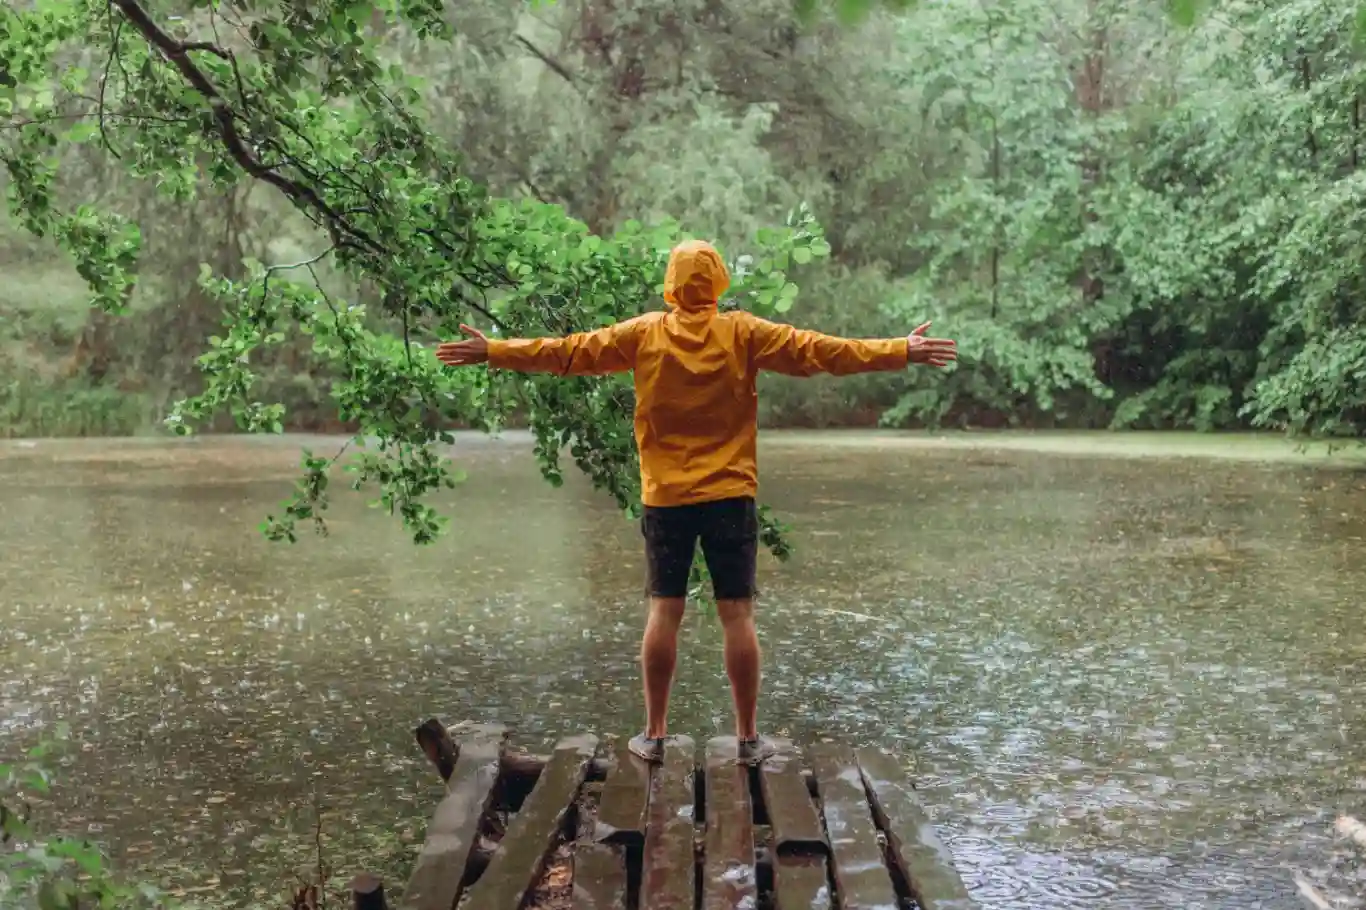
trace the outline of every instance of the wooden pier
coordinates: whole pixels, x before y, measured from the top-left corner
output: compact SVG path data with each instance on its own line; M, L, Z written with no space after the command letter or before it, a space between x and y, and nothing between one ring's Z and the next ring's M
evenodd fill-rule
M884 752L824 744L799 750L786 743L758 769L738 766L734 737L713 738L699 751L692 739L680 736L667 742L663 764L652 768L627 752L625 735L602 742L590 734L562 740L549 756L534 756L510 747L506 730L496 725L460 725L452 733L433 719L417 729L417 741L448 785L436 810L400 906L416 910L520 910L527 907L561 910L926 910L965 910L974 906L898 762ZM356 908L384 908L383 888L362 876L355 885Z

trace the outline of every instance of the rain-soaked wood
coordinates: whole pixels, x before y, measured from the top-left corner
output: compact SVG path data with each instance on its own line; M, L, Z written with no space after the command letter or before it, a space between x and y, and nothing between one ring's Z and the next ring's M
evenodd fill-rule
M640 843L644 840L649 790L650 770L648 764L631 753L628 748L629 736L622 735L613 740L611 762L597 812L596 840L609 843Z
M467 910L517 910L544 870L549 853L565 832L565 821L572 809L597 745L597 736L583 735L562 741L556 749L522 808L512 819L493 859L468 896Z
M817 781L830 845L833 877L840 900L841 910L896 910L899 906L890 871L885 864L859 766L851 749L837 745L816 745L807 752Z
M438 719L432 717L415 729L414 734L419 746L445 782L449 780L460 753L460 746ZM508 749L500 755L500 771L504 778L504 784L515 790L529 793L550 758L546 756ZM498 725L470 724L458 724L454 731L462 739L483 734L495 729ZM593 765L588 770L589 779L601 779L606 770Z
M625 910L627 903L627 876L623 848L603 843L579 843L575 850L573 880L573 910Z
M447 793L439 805L428 828L425 842L405 892L402 906L414 910L451 910L466 879L466 868L477 840L480 818L489 810L500 768L499 759L507 733L502 727L486 725L475 732L461 737L455 766L447 782Z
M353 901L353 910L387 910L386 898L381 880L373 875L361 873L353 878L351 886Z
M666 740L663 763L652 772L648 810L648 823L643 852L643 873L640 902L641 910L693 910L695 892L694 811L695 743L690 737L680 736Z
M875 749L861 749L857 757L876 824L886 836L891 854L919 906L925 910L971 910L975 905L954 866L951 854L936 834L910 781L894 757Z
M774 889L773 898L774 910L829 910L831 903L826 856L820 853L793 853L786 855L778 855L773 865Z
M458 751L448 731L438 718L430 718L415 729L415 737L420 748L437 770L443 781L448 781L453 773L458 756Z
M775 740L776 754L764 762L760 769L760 780L776 853L781 856L791 853L824 853L827 847L817 807L812 797L810 788L800 766L799 754L788 740Z
M704 910L751 910L757 901L752 808L749 790L749 769L737 763L737 742L734 736L713 737L706 745L705 786L706 826L702 881Z

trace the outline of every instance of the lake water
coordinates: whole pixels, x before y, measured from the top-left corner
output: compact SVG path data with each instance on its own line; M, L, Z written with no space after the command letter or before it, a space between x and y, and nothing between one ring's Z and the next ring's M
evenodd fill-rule
M914 764L926 803L983 908L1298 908L1293 872L1346 892L1355 874L1330 829L1336 813L1366 811L1366 557L1366 474L1281 460L1095 456L1116 438L1048 447L934 444L894 435L770 433L763 448L763 497L796 527L793 563L762 562L760 622L767 663L761 722L772 733L890 746ZM39 816L107 843L120 868L233 906L278 905L297 868L322 862L341 879L368 869L402 883L441 788L410 734L424 717L507 721L530 747L587 727L609 735L640 724L636 657L643 612L639 531L575 476L559 491L540 481L523 435L500 440L462 437L454 452L471 479L445 499L453 533L432 548L415 549L395 522L339 490L330 538L270 545L254 526L288 492L301 443L323 450L337 441L292 438L9 443L0 452L0 754L12 756L65 720L74 731L58 788ZM699 738L731 730L717 623L700 614L686 627L672 726Z

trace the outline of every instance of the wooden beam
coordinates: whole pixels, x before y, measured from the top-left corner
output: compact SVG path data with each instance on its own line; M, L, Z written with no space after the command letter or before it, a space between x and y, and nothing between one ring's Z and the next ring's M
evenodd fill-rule
M599 803L594 838L598 842L640 844L644 841L649 793L650 769L648 764L630 752L628 747L629 737L624 735L614 739L610 759L610 767Z
M500 768L499 758L507 735L503 728L488 727L460 740L457 759L447 782L447 793L437 808L426 834L426 839L405 892L402 906L411 910L451 910L460 894L472 853L477 842L480 820L490 808Z
M952 855L937 836L911 783L895 758L879 750L861 749L857 757L875 821L886 837L892 856L919 906L925 910L971 910L976 907L954 866Z
M811 748L807 753L817 781L832 855L831 862L839 907L843 910L869 910L895 907L899 904L889 869L885 863L859 767L852 751L843 746L822 744Z
M666 740L663 763L652 772L648 812L648 823L644 846L642 883L640 902L641 910L693 910L695 890L694 812L695 744L690 737L680 736Z
M469 893L463 910L517 910L545 870L548 854L565 835L565 824L573 809L588 766L596 750L597 738L589 734L561 741L522 808L513 818L499 847L488 867Z
M710 739L706 746L705 799L706 824L702 882L703 892L703 910L749 910L757 904L757 893L753 828L753 812L749 791L749 769L737 763L737 742L734 736L723 736Z

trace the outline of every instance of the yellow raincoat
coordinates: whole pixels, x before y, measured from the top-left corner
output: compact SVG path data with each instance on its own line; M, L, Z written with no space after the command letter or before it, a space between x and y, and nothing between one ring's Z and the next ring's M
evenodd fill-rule
M663 290L668 312L653 312L594 331L559 338L488 340L489 365L497 368L568 375L602 375L633 370L636 401L634 425L640 460L643 503L648 506L672 506L757 495L757 374L761 369L796 376L902 370L908 364L908 339L848 340L768 321L743 311L718 312L717 301L729 286L730 276L717 251L709 243L688 240L672 250Z

